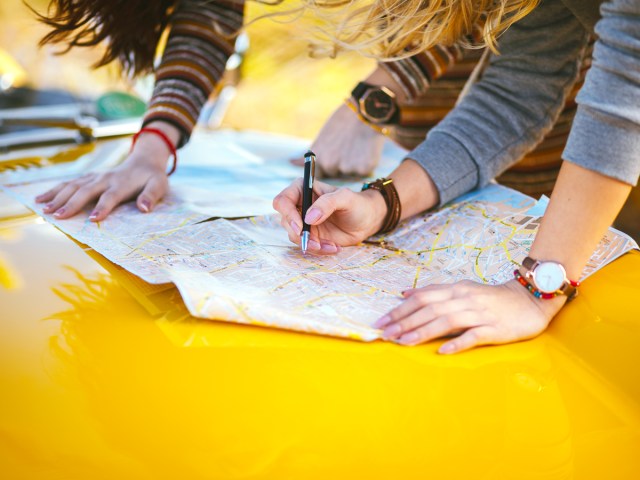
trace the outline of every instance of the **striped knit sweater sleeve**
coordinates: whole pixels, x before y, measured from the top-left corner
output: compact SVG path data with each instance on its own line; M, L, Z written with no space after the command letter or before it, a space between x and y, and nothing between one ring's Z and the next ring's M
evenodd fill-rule
M398 84L407 98L408 103L412 103L416 99L425 94L431 83L441 77L447 70L451 66L462 58L462 49L456 46L448 47L438 45L425 51L404 59L398 60L391 62L381 62L380 66L388 72Z
M446 74L447 70L463 58L463 50L459 45L449 46L437 45L429 49L407 58L389 62L381 62L380 66L386 70L394 79L403 91L409 104L426 93L431 83ZM482 25L476 25L469 36L472 43L477 43L482 37Z
M181 131L181 140L178 146L182 146L187 142L196 123L201 109L211 93L215 90L223 74L227 60L234 50L234 34L242 25L243 20L244 0L231 0L223 1L181 0L173 14L171 30L161 62L156 71L156 81L154 91L143 121L143 125L159 120L172 124Z

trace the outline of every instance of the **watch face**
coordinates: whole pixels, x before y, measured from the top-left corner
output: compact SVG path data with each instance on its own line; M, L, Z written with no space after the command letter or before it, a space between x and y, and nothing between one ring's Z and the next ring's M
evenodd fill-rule
M566 281L566 274L563 267L559 264L552 262L541 262L535 269L533 273L533 279L537 289L544 293L553 293L560 289Z
M392 117L395 112L396 106L392 97L381 88L379 89L371 89L364 94L360 100L361 112L364 117L373 123L382 123L387 121Z

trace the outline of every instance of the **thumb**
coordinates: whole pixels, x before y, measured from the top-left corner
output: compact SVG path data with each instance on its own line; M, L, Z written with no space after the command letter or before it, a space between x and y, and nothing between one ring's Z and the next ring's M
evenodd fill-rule
M353 206L355 193L349 189L344 187L322 195L313 203L307 212L305 218L305 222L310 225L317 225L322 223L328 219L334 212L347 209Z

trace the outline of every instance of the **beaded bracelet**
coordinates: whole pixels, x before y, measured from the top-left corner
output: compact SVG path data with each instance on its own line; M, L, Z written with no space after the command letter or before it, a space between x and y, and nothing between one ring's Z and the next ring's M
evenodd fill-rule
M159 129L148 127L144 127L133 136L132 141L131 150L132 150L140 135L144 133L151 133L157 135L165 144L169 150L173 158L172 167L167 173L167 177L174 173L177 167L177 151L175 146L164 132Z
M550 299L555 298L559 294L555 292L549 293L541 292L528 282L526 278L517 269L513 271L515 279L531 293L535 298ZM577 289L574 288L573 292L568 296L568 300L572 300L577 294ZM575 282L572 282L572 286L577 287L579 283Z

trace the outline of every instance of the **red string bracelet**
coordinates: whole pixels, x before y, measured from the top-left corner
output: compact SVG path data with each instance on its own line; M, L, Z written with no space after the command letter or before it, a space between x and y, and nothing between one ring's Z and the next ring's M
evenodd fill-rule
M156 135L161 138L169 150L173 157L173 161L171 169L167 172L167 176L169 176L175 172L177 165L177 151L175 146L164 132L159 129L148 127L144 127L133 136L132 141L131 150L133 148L140 135L144 133L151 133Z

